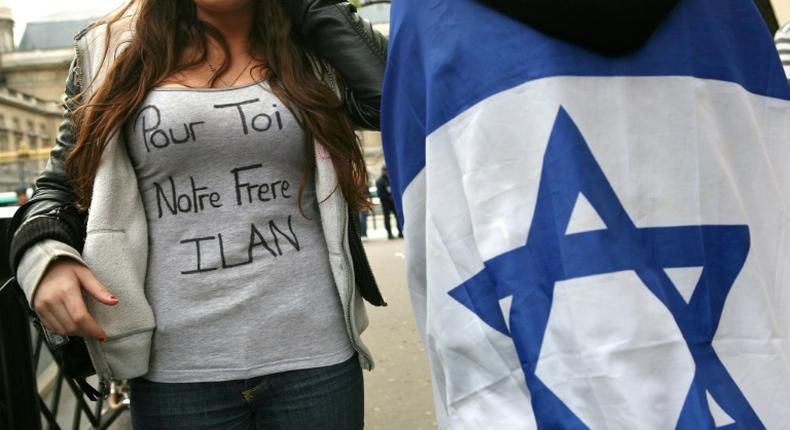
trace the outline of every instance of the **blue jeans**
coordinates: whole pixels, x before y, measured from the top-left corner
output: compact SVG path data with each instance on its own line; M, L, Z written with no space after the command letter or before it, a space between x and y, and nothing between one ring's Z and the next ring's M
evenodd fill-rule
M243 380L202 383L156 383L139 378L131 381L131 407L132 427L136 430L201 430L320 429L354 430L363 428L364 412L363 379L356 355L347 361L333 366L286 372Z

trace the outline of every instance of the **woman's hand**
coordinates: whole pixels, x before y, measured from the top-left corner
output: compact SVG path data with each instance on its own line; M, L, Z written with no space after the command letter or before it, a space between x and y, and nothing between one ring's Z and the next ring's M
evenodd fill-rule
M51 332L62 336L75 335L96 338L101 342L105 341L107 336L105 332L88 312L82 294L83 289L101 303L112 306L118 304L118 299L109 293L94 276L90 270L79 262L69 259L63 259L52 262L45 272L36 290L33 300L33 308L46 328Z

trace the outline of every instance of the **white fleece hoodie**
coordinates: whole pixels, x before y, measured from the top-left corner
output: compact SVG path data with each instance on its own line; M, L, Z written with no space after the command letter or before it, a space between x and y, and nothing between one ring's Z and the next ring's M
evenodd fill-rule
M85 339L94 365L102 381L131 379L147 374L153 332L155 328L154 316L144 293L148 252L148 227L137 180L121 133L115 133L107 143L99 165L94 184L93 198L88 212L87 235L82 255L68 245L52 240L43 241L24 253L17 271L19 282L30 301L48 265L57 258L70 257L87 265L99 280L120 302L114 306L106 306L85 295L87 308L108 335L106 342L100 343L94 339ZM363 301L355 285L352 261L347 236L349 217L347 205L337 184L336 174L329 156L320 144L316 143L315 183L322 225L329 253L330 265L343 309L348 334L363 369L373 369L373 360L359 336L368 323ZM97 25L77 41L77 62L85 99L102 83L115 55L122 50L132 33L131 18L119 21L113 26L109 45L111 54L103 62L107 25ZM330 67L316 62L316 71L341 96Z

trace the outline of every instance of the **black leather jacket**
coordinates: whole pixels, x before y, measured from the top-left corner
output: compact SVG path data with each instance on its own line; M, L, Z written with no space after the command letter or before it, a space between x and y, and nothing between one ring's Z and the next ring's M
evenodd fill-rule
M346 106L353 122L360 128L379 129L381 91L387 53L386 49L387 41L356 13L355 7L345 1L329 0L280 0L285 5L296 29L313 52L331 64L337 71L345 89ZM65 104L65 112L48 165L36 181L36 190L32 198L16 212L8 231L9 257L14 274L25 251L40 241L52 239L65 243L81 252L84 241L87 214L77 208L75 195L65 171L65 159L76 142L76 131L70 115L77 106L74 102ZM349 243L354 266L357 285L363 297L374 305L385 305L372 274L354 222L349 224ZM67 101L81 92L81 81L75 59L70 69L66 84ZM85 36L84 30L76 38Z

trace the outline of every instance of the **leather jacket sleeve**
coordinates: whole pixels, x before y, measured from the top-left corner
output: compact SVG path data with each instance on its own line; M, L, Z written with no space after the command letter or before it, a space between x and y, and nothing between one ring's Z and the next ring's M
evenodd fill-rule
M36 181L36 189L31 199L17 210L11 222L8 233L9 255L12 271L16 273L19 262L25 251L37 243L47 239L58 240L78 250L82 249L85 233L85 220L86 214L78 209L76 203L76 196L71 186L65 170L65 161L76 140L76 131L71 116L78 103L71 99L82 91L79 76L78 59L75 57L71 64L66 84L66 99L64 116L59 128L55 144L46 167Z
M679 0L478 0L546 34L606 55L623 55L639 48L645 43L668 13L672 10Z
M372 25L357 14L355 7L346 1L332 0L280 0L291 18L294 26L309 47L320 57L326 60L341 75L345 88L345 100L348 111L355 125L362 128L376 130L380 129L380 110L381 96L387 52L387 40L383 35L373 29Z

